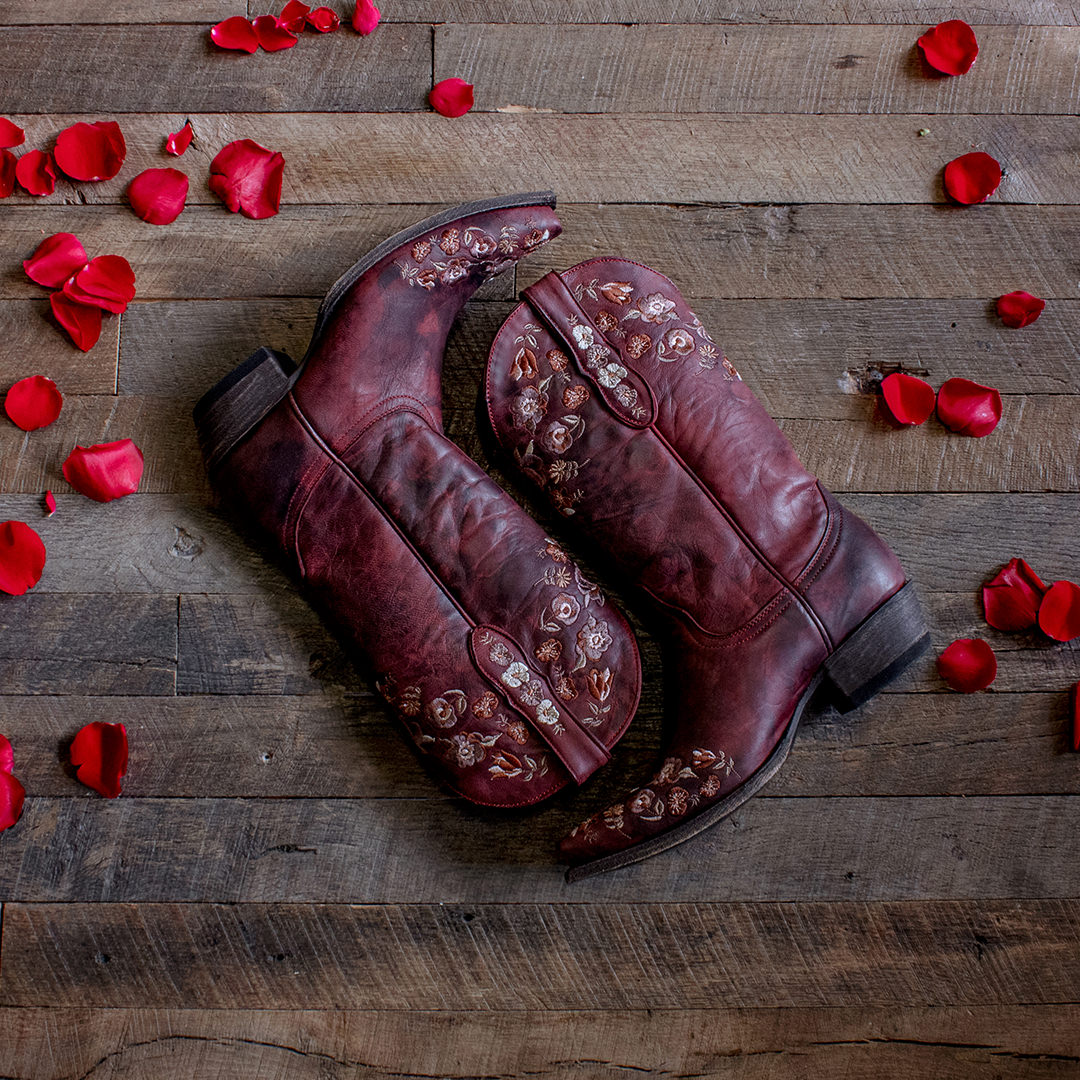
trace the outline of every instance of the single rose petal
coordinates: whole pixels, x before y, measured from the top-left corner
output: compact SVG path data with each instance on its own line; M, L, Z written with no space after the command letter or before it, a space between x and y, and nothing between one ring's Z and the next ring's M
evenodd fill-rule
M958 202L967 205L983 202L997 190L1002 178L1001 166L993 157L983 152L973 152L961 156L949 162L944 169L944 183L947 193Z
M29 259L23 261L24 271L32 281L49 288L59 288L69 278L88 264L88 258L83 247L75 235L70 233L57 233L42 241Z
M9 150L3 148L0 152L0 199L9 197L14 191L16 180L16 172L17 160L14 154Z
M87 306L72 299L64 292L57 291L50 295L50 302L53 315L70 336L78 348L85 352L93 348L100 336L102 324L102 312L100 308Z
M0 523L0 590L11 595L22 595L40 580L46 560L46 550L37 532L21 521L9 520Z
M930 66L941 73L949 75L961 75L970 70L978 55L978 44L972 28L963 20L955 19L938 24L919 38L917 43Z
M108 798L117 798L121 793L120 779L126 774L128 765L128 743L126 729L122 723L109 723L94 721L84 726L76 735L70 746L70 762L76 768L79 781Z
M239 212L252 219L262 219L278 214L284 163L284 157L279 153L271 151L250 139L244 139L228 143L211 162L210 188L226 205L231 212Z
M1000 393L995 389L961 378L953 378L946 381L938 391L937 402L938 417L945 426L954 432L975 437L984 437L994 430L1001 418L1002 404Z
M40 196L51 195L55 189L55 174L51 154L35 149L24 153L16 162L16 180L31 195Z
M13 826L19 819L23 809L25 797L25 790L20 782L8 773L0 773L0 832L4 831Z
M1014 291L999 298L997 302L997 313L1005 325L1011 328L1022 328L1035 321L1043 311L1046 302L1025 291Z
M274 52L293 47L298 40L296 36L280 23L276 17L271 15L264 15L256 17L253 24L259 44L266 52Z
M47 516L51 517L56 512L57 506L55 496L51 490L47 490L44 495L44 500Z
M165 149L168 154L175 156L182 156L191 144L194 134L190 120L178 132L170 133L167 137L165 143Z
M1061 580L1053 583L1047 590L1038 611L1038 623L1041 630L1055 640L1065 642L1080 636L1080 586L1070 581Z
M143 454L130 438L109 443L99 444L88 447L77 446L69 455L62 467L63 476L76 491L96 501L105 502L131 494L137 490L144 468Z
M352 26L359 34L366 36L373 32L379 24L381 14L379 9L375 7L371 0L356 0L354 12L352 18Z
M291 34L298 35L304 30L310 9L309 5L303 3L299 0L289 0L278 17L278 23Z
M473 85L459 78L448 78L435 85L429 94L429 101L433 108L443 116L455 118L465 114L474 106Z
M938 658L938 669L941 676L952 689L965 693L972 693L986 688L993 682L997 672L996 658L989 644L981 639L957 639L948 646Z
M133 179L128 188L128 199L136 216L151 224L162 225L175 221L185 207L189 184L188 178L184 173L172 168L146 169Z
M250 21L242 16L237 15L226 19L213 27L210 32L214 44L223 49L243 51L249 53L254 53L258 47L258 38L254 27Z
M932 387L924 380L898 372L890 375L882 380L881 387L885 402L893 416L902 424L917 425L924 423L933 412L935 404L935 393Z
M1070 707L1071 715L1072 747L1074 751L1080 751L1080 682L1078 682L1070 689Z
M54 381L42 375L34 375L18 381L8 391L3 405L10 419L21 429L30 431L45 427L54 422L61 412L63 399Z
M25 142L25 134L24 130L6 118L0 118L0 148L9 148L21 145Z
M11 743L5 736L0 735L0 773L12 774L14 762L13 749Z
M983 599L986 621L995 628L1008 631L1023 631L1036 625L1038 611L1047 587L1023 559L1012 558L983 589Z
M321 33L331 32L339 28L340 19L336 12L327 7L318 7L310 12L306 17L307 24Z
M101 121L92 123L77 123L62 131L57 138L54 153L56 163L67 176L80 181L97 181L110 179L120 171L126 157L126 144L119 126L115 121Z
M97 307L115 314L123 313L135 295L135 274L125 257L114 255L95 256L86 267L64 283L63 292L69 299L84 305Z

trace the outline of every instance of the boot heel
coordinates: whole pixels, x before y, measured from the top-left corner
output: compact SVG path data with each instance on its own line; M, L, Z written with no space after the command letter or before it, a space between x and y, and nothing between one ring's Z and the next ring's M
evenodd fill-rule
M929 645L930 639L923 614L913 584L908 582L849 635L824 664L825 678L832 693L833 703L840 712L848 712L867 701L912 663Z
M290 386L290 379L297 365L285 354L262 347L209 390L194 407L193 414L199 441L208 470L213 469L247 433L283 398Z

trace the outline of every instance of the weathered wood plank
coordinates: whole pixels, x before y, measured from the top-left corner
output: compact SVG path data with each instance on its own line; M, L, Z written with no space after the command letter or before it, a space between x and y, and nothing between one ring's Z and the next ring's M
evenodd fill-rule
M285 52L246 54L221 50L211 44L209 20L205 25L8 27L4 31L7 61L0 70L0 113L133 112L234 109L241 111L327 110L332 111L389 111L423 109L431 81L431 29L423 25L387 25L366 39L350 31L304 41L302 46Z
M1080 902L1066 900L862 904L514 905L292 906L229 905L5 905L2 1004L33 1006L393 1009L667 1009L713 1007L718 1000L732 1007L986 1005L1073 1003L1080 974Z
M159 23L163 21L163 8L154 0L80 0L76 8L60 0L6 0L0 19L7 25ZM184 0L169 9L167 15L170 24L189 23L204 24L208 27L232 15L247 14L246 0Z

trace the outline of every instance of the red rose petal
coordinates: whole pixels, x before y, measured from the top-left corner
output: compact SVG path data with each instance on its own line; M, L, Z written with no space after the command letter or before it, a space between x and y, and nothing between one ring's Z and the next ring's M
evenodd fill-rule
M85 352L93 348L100 336L102 324L102 313L100 308L87 306L72 299L65 293L58 291L50 295L50 302L53 315L70 336L77 347Z
M948 646L938 658L938 669L941 676L952 689L965 693L972 693L986 688L993 682L997 672L996 658L989 644L981 639L957 639Z
M1001 166L993 157L983 152L973 152L961 156L948 163L944 171L944 183L947 193L958 202L967 205L983 202L997 190L1002 178Z
M443 116L455 118L465 114L474 106L473 85L459 78L448 78L435 85L429 94L429 101L433 108Z
M121 793L120 779L126 774L128 765L128 741L124 724L95 721L84 726L76 735L70 746L70 761L76 768L79 781L108 798L117 798Z
M930 66L941 73L949 75L961 75L970 70L978 55L978 44L972 28L963 20L955 19L938 24L919 38L917 43Z
M307 24L321 33L331 32L339 28L340 19L336 12L327 7L318 7L310 12L306 17Z
M1014 291L999 298L997 302L997 313L1005 325L1011 328L1022 328L1035 321L1045 308L1045 301L1036 297L1026 291Z
M130 438L118 441L86 447L78 446L71 452L62 467L63 476L76 491L96 501L107 502L136 492L144 469L144 455Z
M115 314L123 313L135 295L135 274L125 257L114 255L97 256L72 278L65 282L63 288L64 294L77 303L97 307Z
M37 375L25 378L17 382L8 390L4 403L5 410L10 419L20 428L26 431L36 430L47 426L56 420L61 411L63 399L54 381L44 376Z
M7 773L0 773L0 832L4 831L13 826L19 819L23 809L25 797L25 790L20 782L15 778Z
M248 19L238 15L226 19L213 27L210 32L211 37L215 45L222 49L243 51L249 53L254 53L258 47L258 38L254 27Z
M165 143L165 151L172 156L182 156L191 144L194 133L189 120L178 132L170 133L167 137Z
M17 596L34 587L40 579L46 560L46 550L37 532L21 521L9 520L0 523L0 591Z
M0 118L0 148L9 148L21 145L25 142L25 131L11 121L5 118Z
M1061 580L1054 583L1047 590L1038 611L1038 623L1041 630L1048 636L1058 641L1070 641L1080 635L1080 586L1070 581Z
M1012 558L983 589L983 599L986 621L995 628L1008 631L1023 631L1036 625L1038 611L1047 587L1023 559Z
M67 279L87 265L88 258L82 245L73 233L58 233L44 239L29 259L23 261L24 271L32 281L49 288L60 288Z
M97 181L110 179L120 171L126 157L126 144L119 126L115 121L101 121L93 123L77 123L62 131L57 138L54 154L56 163L67 176L80 181Z
M1071 688L1070 695L1070 701L1072 737L1072 747L1074 751L1080 751L1080 681Z
M184 173L172 168L146 169L133 179L128 188L128 198L135 215L150 224L163 225L175 221L185 207L189 184L188 178Z
M56 499L51 490L47 490L44 495L44 500L47 513L47 516L51 517L56 512L57 506Z
M16 172L17 160L14 154L9 150L3 148L0 152L0 199L9 197L13 193L16 181Z
M263 15L256 18L253 24L259 44L266 52L273 52L291 48L295 45L298 39L295 35L282 25L276 17L271 15Z
M19 157L16 163L16 180L31 195L40 196L51 195L55 189L55 173L51 155L45 152L33 149Z
M14 762L13 749L11 743L5 736L0 735L0 773L12 774Z
M373 32L379 24L381 14L379 9L375 7L371 0L357 0L352 18L352 26L359 34L366 36Z
M890 375L882 380L881 387L885 402L893 416L902 424L917 425L924 423L933 412L935 404L935 393L932 387L921 379L898 372Z
M226 205L231 212L239 212L252 219L262 219L278 214L284 163L284 157L279 153L271 151L250 139L244 139L228 143L211 162L210 188Z
M294 35L299 35L303 30L306 24L307 16L311 10L309 5L303 3L299 0L289 0L277 20L279 25Z
M1001 418L1002 404L1000 393L995 389L961 378L954 378L946 381L938 391L937 402L938 417L945 426L954 432L975 437L984 437L994 430Z

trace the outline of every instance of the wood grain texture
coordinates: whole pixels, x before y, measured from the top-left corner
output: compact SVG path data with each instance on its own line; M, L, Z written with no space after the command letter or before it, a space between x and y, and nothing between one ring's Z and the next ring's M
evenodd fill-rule
M161 5L153 0L79 0L77 7L59 0L6 0L0 18L5 25L40 25L161 23L163 12ZM171 24L187 23L204 24L206 28L230 16L247 14L246 0L184 0L170 8L168 15Z

